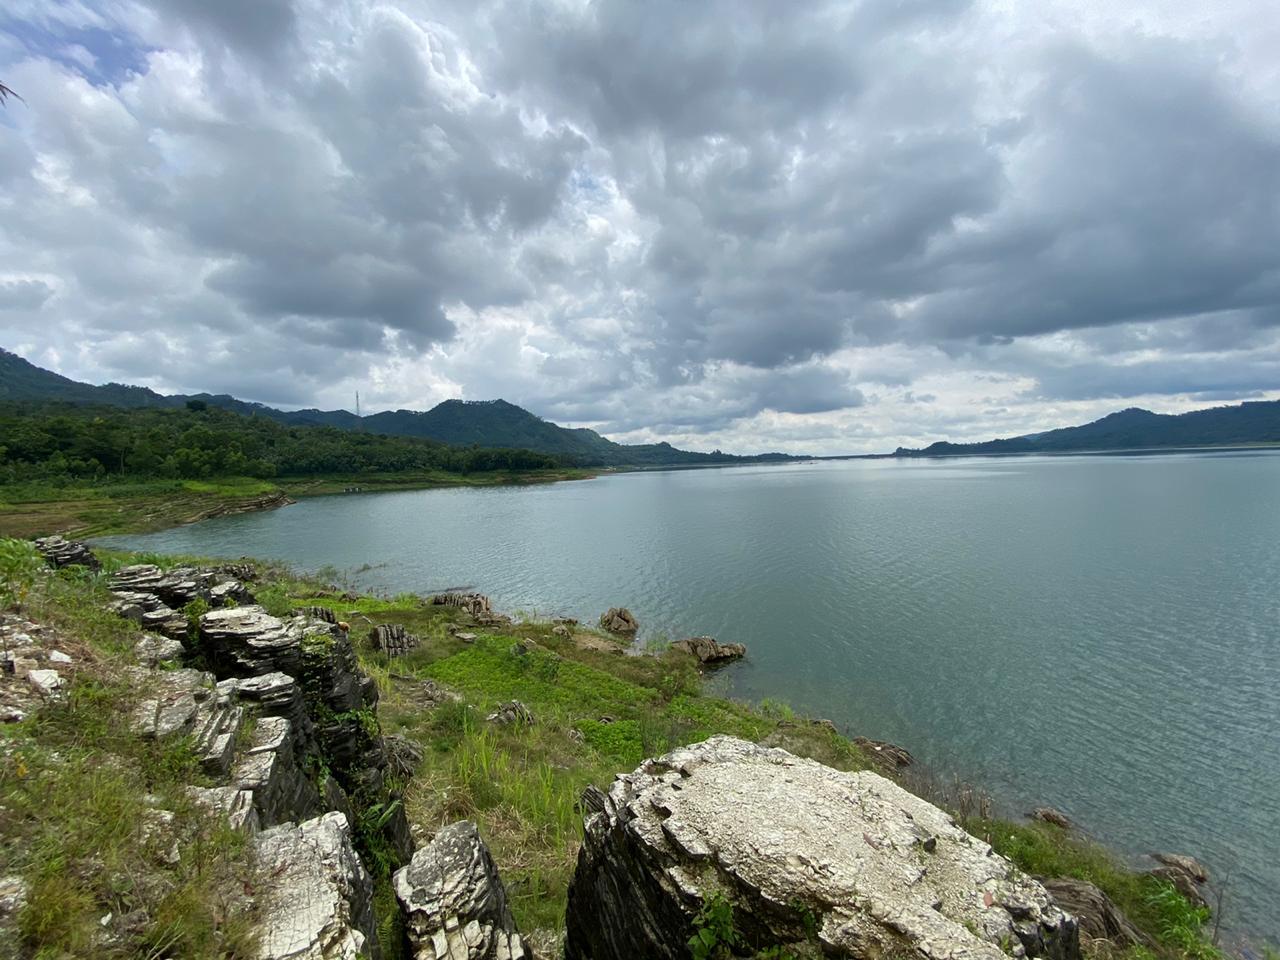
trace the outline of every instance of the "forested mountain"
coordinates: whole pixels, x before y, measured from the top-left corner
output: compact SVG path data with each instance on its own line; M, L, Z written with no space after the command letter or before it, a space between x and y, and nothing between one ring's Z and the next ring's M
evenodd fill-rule
M193 399L177 409L116 407L44 401L0 402L0 483L97 479L115 477L142 479L165 478L197 479L248 476L262 478L434 471L463 474L499 470L545 470L564 466L561 457L525 450L455 447L422 438L396 437L324 426L285 425L265 416L247 416Z
M264 417L289 425L334 427L393 436L425 438L452 445L523 449L553 455L579 466L651 466L779 460L792 459L779 453L754 457L739 457L715 452L707 454L679 450L666 443L642 445L620 445L589 429L560 427L504 400L482 401L448 400L425 412L406 410L388 411L359 418L346 410L326 411L311 409L284 411L260 404L245 402L224 394L162 395L146 388L116 384L95 386L74 381L38 367L12 353L0 349L0 401L60 402L138 408L183 408L190 399L243 414Z
M923 449L898 448L896 456L938 456L976 454L1012 454L1215 446L1272 443L1280 443L1280 401L1254 401L1174 415L1157 414L1140 408L1129 408L1084 425L1057 429L1042 433L968 444L937 442Z

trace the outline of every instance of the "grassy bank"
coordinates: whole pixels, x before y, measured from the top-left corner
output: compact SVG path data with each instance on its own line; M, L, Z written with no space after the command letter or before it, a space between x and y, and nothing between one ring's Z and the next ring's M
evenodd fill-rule
M385 732L404 735L424 748L404 801L420 844L445 824L464 818L476 820L505 880L519 926L553 956L581 834L578 799L587 785L607 786L615 775L675 746L724 733L779 747L842 769L864 768L869 759L844 736L777 703L745 704L711 694L690 657L663 649L627 656L621 643L590 629L532 622L480 627L455 608L433 605L416 596L376 597L262 565L254 593L269 612L283 615L304 604L329 607L350 625L363 667L382 692L377 713ZM15 872L76 895L56 901L52 918L28 908L21 927L28 944L55 944L44 956L76 956L85 930L124 896L97 861L141 856L108 832L150 795L174 796L183 778L194 775L180 745L165 747L130 740L108 726L138 694L122 682L137 628L107 613L104 577L67 572L45 575L27 603L29 613L74 642L78 669L66 706L49 708L19 724L0 725L4 760L0 767L0 873ZM1205 916L1161 882L1132 872L1108 852L1056 827L965 818L963 823L1028 873L1086 879L1104 889L1157 944L1156 950L1126 950L1131 960L1213 960L1220 954L1203 939ZM248 867L233 839L214 833L207 842L210 860L194 878L176 877L172 898L155 902L156 921L146 936L176 938L172 955L212 956L220 946L241 950L247 916L225 892L225 877ZM391 661L365 640L374 624L401 624L422 641L410 654ZM501 703L515 699L529 707L534 723L502 725L484 719ZM108 567L139 559L171 565L177 559L103 553ZM387 924L386 956L399 957L399 945ZM384 912L392 907L384 877L378 899ZM31 780L29 771L52 769L52 780ZM1091 944L1089 954L1112 957L1116 952ZM143 775L111 778L111 771L136 769ZM97 762L104 756L121 757L122 768ZM476 635L470 642L455 635L459 629ZM929 797L945 807L948 796Z
M220 513L252 510L280 495L292 498L336 494L354 486L366 491L381 491L541 483L590 478L591 472L570 467L548 470L514 471L488 471L464 474L441 471L355 475L329 475L292 479L221 478L217 480L170 480L78 482L36 482L0 485L0 536L33 537L56 533L77 537L147 532L199 520Z

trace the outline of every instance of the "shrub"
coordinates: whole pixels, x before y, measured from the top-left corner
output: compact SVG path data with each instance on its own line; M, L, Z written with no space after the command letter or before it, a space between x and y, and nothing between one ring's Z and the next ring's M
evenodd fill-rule
M43 559L32 543L24 540L5 538L0 540L0 609L14 608L23 602L34 584L38 573L44 568Z

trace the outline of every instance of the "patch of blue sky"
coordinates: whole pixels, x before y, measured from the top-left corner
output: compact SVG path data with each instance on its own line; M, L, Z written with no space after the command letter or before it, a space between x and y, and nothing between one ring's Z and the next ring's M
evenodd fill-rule
M0 33L4 34L6 58L36 57L54 61L77 73L96 86L117 86L132 74L145 72L149 48L138 43L136 38L97 26L75 26L51 20L41 23L7 17L0 11Z

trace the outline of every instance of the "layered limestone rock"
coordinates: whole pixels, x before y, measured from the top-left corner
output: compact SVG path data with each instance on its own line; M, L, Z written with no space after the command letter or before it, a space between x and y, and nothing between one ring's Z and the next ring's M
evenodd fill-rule
M408 955L413 960L532 960L532 955L522 940L508 906L505 890L487 847L479 837L475 824L465 820L443 828L428 845L415 853L410 864L396 873L393 879L394 890L404 916Z
M464 611L478 621L483 622L494 617L489 598L484 595L476 593L462 593L452 592L434 595L431 599L431 604L438 605L456 607Z
M671 643L673 649L680 650L693 656L703 665L718 665L745 657L747 651L745 645L738 643L722 643L709 636L697 636Z
M83 566L95 571L101 568L99 561L86 544L80 541L71 541L56 535L35 540L35 546L50 565L59 568L74 565Z
M375 649L389 656L401 656L420 645L419 637L408 633L402 624L378 624L370 633L370 641Z
M218 570L186 567L165 571L150 563L122 567L110 579L110 588L115 600L115 609L120 615L133 620L145 628L172 639L186 641L189 624L182 610L187 604L200 599L212 607L223 607L230 603L243 604L253 603L253 596L240 580Z
M721 736L675 751L617 779L608 793L585 796L586 834L568 899L566 960L619 960L632 957L685 958L697 911L714 895L723 895L734 908L735 925L749 949L809 943L830 957L911 956L933 960L1001 960L1007 955L1076 960L1080 956L1076 922L1055 905L1042 885L1020 873L987 844L961 830L950 816L873 772L844 773L788 753Z
M300 824L285 824L260 833L253 842L259 868L271 879L258 903L261 913L259 960L377 960L380 956L373 910L373 883L352 846L349 823L342 813L332 812Z
M259 700L264 712L289 719L307 752L319 752L345 794L392 810L384 826L388 841L403 863L412 855L413 845L405 813L388 786L388 757L376 720L377 684L360 670L348 633L342 626L299 615L285 620L269 615L259 606L211 610L199 619L200 646L219 674L233 677L240 696Z

